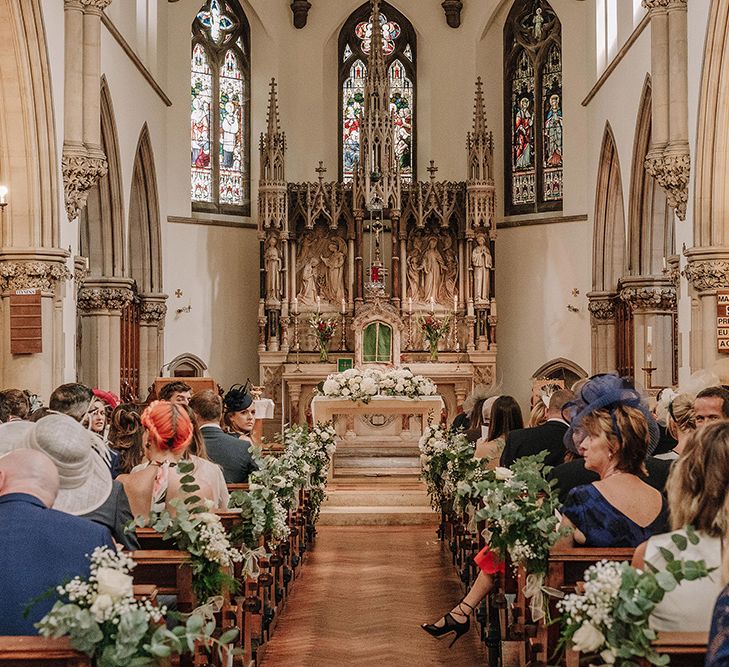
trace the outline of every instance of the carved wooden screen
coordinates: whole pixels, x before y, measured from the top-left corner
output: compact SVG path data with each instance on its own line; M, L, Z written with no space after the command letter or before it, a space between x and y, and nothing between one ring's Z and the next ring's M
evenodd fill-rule
M504 33L505 213L520 214L562 209L563 189L563 134L561 24L554 11L546 0L515 0L506 22Z
M135 401L139 399L140 393L139 381L140 375L140 322L138 301L135 299L126 305L122 311L120 345L120 382L121 400L126 401Z
M628 303L618 300L616 306L616 364L618 373L623 377L627 377L636 381L634 363L634 324L632 311Z
M395 152L399 161L403 180L411 181L416 179L416 106L417 66L416 33L408 19L390 4L384 1L381 5L381 21L383 33L382 47L389 76L391 108L395 119ZM352 181L355 163L359 158L359 140L361 116L364 106L364 87L367 70L366 66L370 50L371 20L370 2L366 2L352 13L340 31L339 40L339 154L339 178L344 181Z

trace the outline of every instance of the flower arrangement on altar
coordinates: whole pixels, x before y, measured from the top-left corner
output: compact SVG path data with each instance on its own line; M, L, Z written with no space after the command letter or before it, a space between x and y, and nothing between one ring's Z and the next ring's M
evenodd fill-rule
M180 482L182 491L186 494L184 500L179 498L168 501L174 511L165 510L150 513L149 517L136 517L134 525L142 527L147 526L152 528L163 535L164 539L174 540L179 548L190 553L193 576L193 589L199 601L204 601L213 596L220 595L224 588L235 592L237 584L230 571L234 563L243 561L243 555L240 550L231 546L226 532L218 516L211 512L211 504L195 495L199 488L192 473L195 465L189 461L181 461L176 466L181 475Z
M416 398L437 395L437 387L431 380L423 376L413 374L409 368L395 368L386 370L370 369L363 371L356 369L349 369L341 373L330 374L320 387L320 394L327 397L343 398L368 403L373 397L378 396Z
M320 360L324 362L328 360L328 346L335 334L339 322L333 318L327 318L318 313L309 318L309 324L315 333L320 354Z
M447 336L450 327L451 315L439 318L432 314L421 316L419 320L419 324L424 337L428 341L431 361L437 361L438 357L438 343Z
M604 561L590 567L585 572L584 594L570 594L557 603L561 613L561 644L587 654L598 654L604 663L624 667L638 664L642 658L659 667L669 663L669 657L658 654L651 644L658 634L649 626L649 617L656 605L683 580L691 581L708 576L712 570L707 568L704 561L681 561L670 549L660 548L666 564L666 570L659 571L646 562L647 572L632 567L626 562L621 563ZM699 537L690 526L683 531L672 535L673 544L680 551L685 550L689 542L697 545Z
M211 636L215 628L215 620L207 621L201 614L193 612L184 622L170 630L165 626L166 608L154 606L148 599L135 600L130 572L135 566L134 561L123 552L117 552L107 547L97 547L90 557L90 575L88 579L77 577L55 589L60 597L51 610L36 626L42 636L56 638L68 636L74 648L92 657L98 667L119 667L132 664L141 667L152 667L161 659L191 650L197 640L207 645L214 643L220 647L233 641L238 635L238 629L229 630L216 640Z

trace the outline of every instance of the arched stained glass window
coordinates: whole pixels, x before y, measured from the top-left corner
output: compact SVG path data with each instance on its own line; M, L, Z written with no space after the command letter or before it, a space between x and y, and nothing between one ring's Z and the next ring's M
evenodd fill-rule
M380 15L383 37L382 47L388 69L391 91L391 109L395 116L395 145L403 179L409 181L415 179L416 137L416 36L411 24L401 13L387 3L383 1ZM364 107L364 92L367 58L371 50L372 17L368 2L352 13L342 29L339 37L340 85L340 177L346 182L353 178L355 164L359 157L361 113Z
M505 106L505 196L506 214L519 214L562 209L563 191L563 134L562 89L561 26L558 18L546 0L515 0L504 28Z
M191 97L191 196L193 210L197 211L248 215L250 211L250 182L249 177L250 143L249 101L250 97L249 42L249 28L247 20L237 0L206 0L192 24Z

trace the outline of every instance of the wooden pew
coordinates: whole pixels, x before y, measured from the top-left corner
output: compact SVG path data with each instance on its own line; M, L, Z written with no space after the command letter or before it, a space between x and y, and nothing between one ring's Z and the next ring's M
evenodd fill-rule
M175 550L165 549L161 550L138 550L129 553L137 565L132 571L135 585L151 585L155 587L160 595L175 595L177 599L177 608L181 613L190 613L196 605L196 598L193 591L192 580L192 570L190 564L190 557L188 553Z
M548 570L544 586L566 593L574 593L577 582L583 581L585 569L601 560L616 561L631 561L634 552L634 548L598 548L571 546L563 546L558 544L550 552L548 563ZM529 601L524 598L525 575L520 567L517 607L526 620L525 628L526 640L525 649L527 662L533 667L546 665L556 651L559 639L559 627L556 623L549 626L543 620L536 624L532 621L529 606ZM547 597L551 616L556 617L559 613L556 607L557 600L553 597Z
M658 653L670 656L670 663L672 667L703 667L707 650L708 638L708 632L660 632L652 644ZM566 667L580 667L580 654L577 650L571 649L566 651ZM640 667L650 667L647 660L639 660Z
M67 638L54 639L37 636L2 636L0 640L0 666L5 667L92 667L91 659L86 655L72 648Z

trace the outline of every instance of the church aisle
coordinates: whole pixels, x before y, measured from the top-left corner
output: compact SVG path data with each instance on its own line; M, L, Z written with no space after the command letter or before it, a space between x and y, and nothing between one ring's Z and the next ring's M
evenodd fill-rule
M434 640L419 628L421 622L434 620L461 598L462 593L448 554L438 541L433 526L383 526L349 527L322 526L302 577L297 581L262 661L263 667L358 665L384 665L395 667L410 665L470 665L485 664L485 655L475 626L449 650L450 639Z

